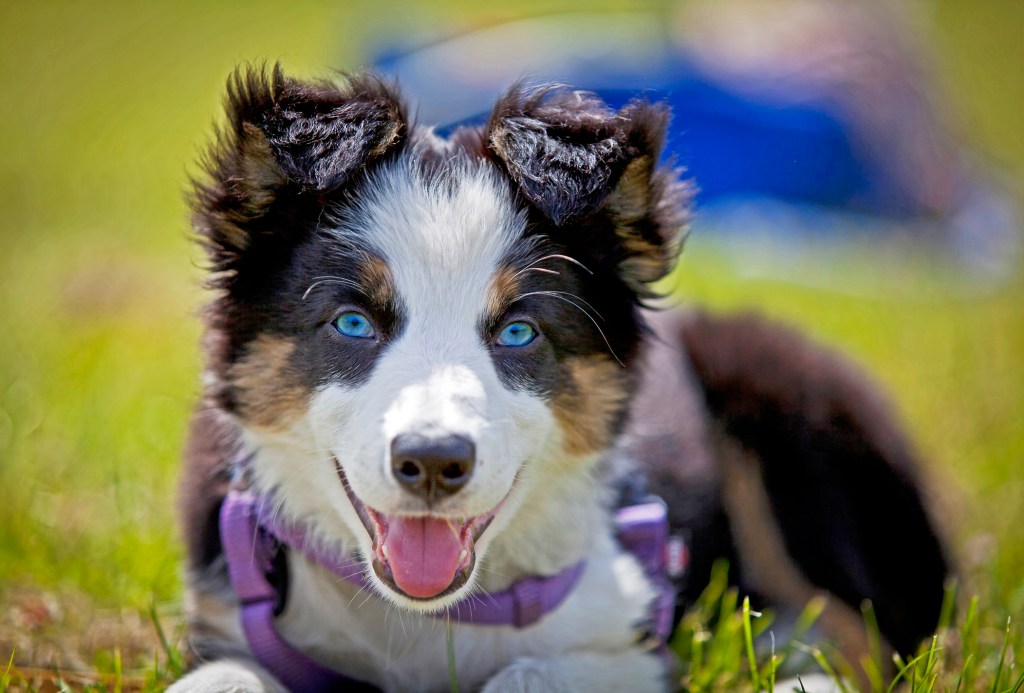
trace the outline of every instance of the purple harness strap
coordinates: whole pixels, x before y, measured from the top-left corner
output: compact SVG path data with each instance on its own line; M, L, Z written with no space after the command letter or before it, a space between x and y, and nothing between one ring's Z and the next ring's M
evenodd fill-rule
M364 586L367 580L361 563L350 557L340 557L320 550L309 541L301 528L270 521L272 517L264 503L252 493L231 489L225 499L220 514L220 533L231 582L241 604L242 624L249 646L258 662L292 691L324 692L361 685L372 691L370 686L323 666L292 647L280 637L275 626L275 607L281 595L268 578L274 571L274 558L280 545L289 546L348 581ZM463 600L436 616L474 625L511 625L517 628L530 626L558 607L577 584L585 565L582 560L550 578L537 576L520 579L503 592L487 594L487 600ZM660 500L621 508L616 515L617 534L623 547L635 556L658 591L652 610L651 634L663 645L671 631L676 593L667 574L672 571L665 558L671 555L666 510Z
M323 666L292 647L279 636L274 623L277 591L266 578L272 571L272 539L257 525L255 512L256 500L253 494L231 490L225 499L220 512L220 532L231 582L240 601L242 625L250 648L256 660L291 691L308 691L312 693L328 693L344 685L351 686L360 682Z
M644 569L646 575L658 591L652 609L651 634L660 645L665 645L672 631L676 597L676 592L668 575L682 572L682 566L668 566L670 540L666 506L659 500L628 506L619 509L616 514L617 537L624 548L634 555Z

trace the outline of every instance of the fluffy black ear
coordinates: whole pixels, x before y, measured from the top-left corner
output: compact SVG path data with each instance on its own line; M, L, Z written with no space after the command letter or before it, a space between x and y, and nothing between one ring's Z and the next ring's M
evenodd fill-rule
M226 269L230 261L249 246L255 237L269 232L259 226L277 208L322 202L366 165L404 142L406 123L404 108L393 88L374 76L351 77L342 86L329 82L301 82L285 75L278 65L269 72L259 68L238 68L228 80L226 103L227 120L204 162L208 179L196 182L193 203L197 230L201 233L218 269ZM278 224L275 233L289 233L288 224Z
M618 256L620 275L641 295L649 294L648 284L664 276L672 267L679 252L689 213L690 187L678 179L678 171L657 168L669 115L666 106L635 100L616 113L593 94L553 86L530 90L517 85L498 101L487 128L488 146L526 198L557 226L571 228L597 212L610 218L619 241Z

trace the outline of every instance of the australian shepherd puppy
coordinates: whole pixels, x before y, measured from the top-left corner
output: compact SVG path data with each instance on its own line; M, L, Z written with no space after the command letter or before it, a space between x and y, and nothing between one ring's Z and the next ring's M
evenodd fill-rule
M819 591L832 595L822 626L850 652L864 646L856 609L869 597L888 643L905 652L935 625L947 565L919 497L910 449L873 391L848 364L785 330L751 318L714 318L694 312L653 312L644 307L677 259L687 222L690 187L659 161L668 112L642 100L614 112L590 94L562 88L513 88L497 102L486 126L460 129L447 140L414 123L395 88L373 76L356 76L340 84L296 81L276 70L240 70L229 82L226 122L205 162L208 175L195 184L194 223L211 260L215 295L206 314L204 395L193 421L185 458L182 507L188 550L189 643L196 667L174 690L267 691L285 687L248 642L225 556L221 505L232 488L261 498L275 521L302 527L308 543L357 565L361 584L345 579L284 540L276 543L274 630L291 649L362 687L389 690L447 690L450 641L460 689L493 691L604 690L657 691L677 685L665 649L644 635L657 588L636 557L617 541L611 517L624 498L656 493L667 502L672 533L686 540L689 562L674 584L678 612L705 587L713 560L730 559L731 579L760 603L797 608ZM447 622L437 614L465 602L484 602L523 579L556 576L578 564L582 572L562 601L527 626Z

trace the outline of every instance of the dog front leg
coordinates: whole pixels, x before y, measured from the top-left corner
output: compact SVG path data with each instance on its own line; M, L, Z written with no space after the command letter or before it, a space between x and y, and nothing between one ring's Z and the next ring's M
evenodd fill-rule
M238 659L223 659L204 664L170 686L167 693L287 693L286 689L261 667L250 660Z
M648 652L633 651L619 654L606 654L593 652L564 654L555 659L548 659L528 657L518 659L491 678L484 686L483 693L567 693L584 690L593 693L608 691L662 692L669 689L668 672L664 659Z

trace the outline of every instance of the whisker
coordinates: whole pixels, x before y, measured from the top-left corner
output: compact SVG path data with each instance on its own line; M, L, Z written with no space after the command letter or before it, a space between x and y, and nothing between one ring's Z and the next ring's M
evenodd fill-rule
M561 254L550 254L539 259L533 264L535 265L547 259L560 259L576 265L585 271L589 274L593 275L595 273L592 271L581 262L569 256Z
M570 292L551 290L544 290L525 293L516 297L513 302L532 295L553 295L557 294L573 298L585 305L599 318L603 321L606 321L603 317L591 304L581 297Z
M362 287L356 282L349 279L338 277L318 277L306 290L302 296L302 300L305 300L312 291L317 287L323 284L341 284L357 290L361 291Z
M517 279L527 272L532 271L555 275L558 276L561 274L557 271L545 268L536 267L536 262L534 264L519 270L513 275L512 279Z
M498 601L491 593L487 592L480 593L481 601L485 604L487 603L482 601L485 596L488 602L489 601L491 605L496 606L498 605Z
M360 609L375 595L371 591L367 590L366 596L362 602L355 608Z
M323 218L327 208L327 205L323 205L320 210L315 228L313 233L315 235L319 234L320 229Z
M565 292L529 292L533 294L548 296L559 299L575 307L579 310L592 322L604 341L610 353L617 362L625 369L625 363L617 356L612 348L608 339L598 322L581 306L566 298L560 294ZM530 294L523 294L525 296Z
M486 572L504 578L508 579L511 577L490 568L481 565L479 569L482 572Z
M359 585L358 589L349 601L346 606L346 610L350 609L352 604L357 597L364 592L366 588L362 585ZM337 583L340 584L341 580Z

